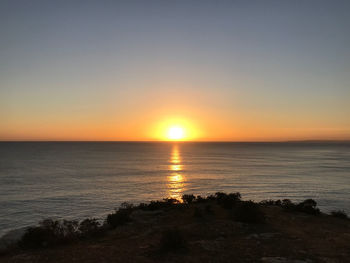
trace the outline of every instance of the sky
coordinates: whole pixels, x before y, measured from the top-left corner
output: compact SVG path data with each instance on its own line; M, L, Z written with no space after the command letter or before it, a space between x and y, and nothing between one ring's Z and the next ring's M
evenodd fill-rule
M184 127L188 135L186 139L204 141L269 141L292 140L350 140L350 1L343 0L237 1L178 0L174 1L131 0L125 1L38 1L2 0L0 7L0 140L163 140L165 130L173 125Z

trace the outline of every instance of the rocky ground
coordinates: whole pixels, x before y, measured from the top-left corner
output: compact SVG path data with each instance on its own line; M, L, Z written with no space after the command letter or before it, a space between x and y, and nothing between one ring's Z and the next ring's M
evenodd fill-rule
M193 203L165 209L156 209L151 211L139 209L135 209L130 213L131 222L106 231L102 236L83 239L53 247L30 249L24 249L16 248L0 256L0 262L55 262L59 263L72 262L126 262L274 262L278 263L287 262L299 263L304 262L350 262L350 220L338 218L323 214L313 215L301 212L290 212L277 205L259 205L259 209L263 212L265 219L264 223L246 223L235 220L230 209L224 208L214 200L203 203Z

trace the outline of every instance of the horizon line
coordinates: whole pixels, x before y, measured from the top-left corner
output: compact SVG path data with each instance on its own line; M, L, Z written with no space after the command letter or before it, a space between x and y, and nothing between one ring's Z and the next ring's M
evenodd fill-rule
M84 143L91 142L104 142L109 143L107 142L126 143L187 143L185 142L192 143L309 143L331 142L346 143L350 143L350 139L340 140L342 139L313 139L309 140L286 140L268 141L270 140L262 141L246 141L214 140L203 141L199 140L142 140L0 140L0 143L7 142L80 142Z

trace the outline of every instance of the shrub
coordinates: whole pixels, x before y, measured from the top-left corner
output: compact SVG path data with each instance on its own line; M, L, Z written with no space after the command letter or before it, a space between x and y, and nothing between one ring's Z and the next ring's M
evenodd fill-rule
M151 201L148 205L146 209L146 210L150 210L152 211L162 209L164 206L164 202L158 201Z
M291 209L295 207L295 203L294 205L293 202L289 199L283 199L281 203L281 206L285 209Z
M215 200L221 200L225 198L226 196L227 198L227 194L222 192L216 192L213 197L214 197Z
M287 199L283 199L285 200L282 200L281 206L288 211L294 211L306 213L315 215L320 214L320 210L315 206L317 206L317 202L315 200L311 199L307 199L302 202L301 202L298 204L294 204L291 200Z
M234 216L235 220L242 222L249 223L261 223L265 222L265 217L264 213L260 210L259 205L251 201L244 201L239 204L234 210Z
M261 205L274 205L274 200L263 200L259 202Z
M196 197L196 202L198 203L202 203L206 201L207 200L199 195Z
M279 200L276 200L274 205L279 206L281 206L282 203L281 200L277 199Z
M19 243L20 247L25 248L34 248L45 247L50 245L57 244L57 239L53 232L50 231L46 229L39 227L30 227L25 233L22 237Z
M111 226L113 228L117 228L115 227L123 225L131 221L130 215L132 211L132 209L128 208L119 208L118 210L111 214L108 214L106 220L107 224Z
M63 234L63 235L66 240L69 239L73 239L77 237L78 233L78 221L74 220L63 220L62 224Z
M178 200L174 198L164 198L163 200L166 204L171 205L179 204L180 203L179 200Z
M271 205L278 206L282 206L282 204L281 200L263 200L259 203L262 205ZM284 199L287 200L289 199Z
M144 203L140 203L137 207L139 209L144 210L148 210L149 204Z
M332 211L331 214L332 216L343 219L347 219L349 218L347 214L346 214L344 210L340 210L336 211Z
M64 220L63 222L57 220L47 219L42 221L41 221L37 227L32 227L27 230L19 242L19 245L24 248L32 248L47 247L57 245L74 239L78 237L78 233L77 231L78 225L78 221L70 221Z
M50 247L58 245L72 241L82 237L94 236L98 234L102 233L102 228L100 223L94 218L90 219L86 219L79 223L78 221L72 220L73 221L67 220L60 221L58 220L46 219L40 222L39 226L33 227L28 228L18 243L19 246L23 248L31 248Z
M296 210L302 212L315 215L318 214L320 214L320 210L317 208L316 209L317 203L315 200L311 199L307 199L302 202L298 204L295 206Z
M187 204L191 204L195 199L195 197L192 193L191 195L183 195L182 198L183 202Z
M210 195L206 197L206 200L209 201L213 201L217 199L218 198L214 195Z
M118 210L111 214L108 214L106 220L107 224L114 228L118 226L123 225L131 221L130 215L134 209L134 205L126 202L123 202L120 206ZM144 204L140 204L139 208L140 207L141 208Z
M100 223L94 218L90 219L88 218L79 223L79 228L80 234L82 237L95 236L101 233Z
M154 211L156 210L167 209L174 207L179 204L179 201L177 199L169 198L165 198L167 199L163 199L163 201L152 201L148 204L143 203L138 206L140 209Z
M174 252L183 251L187 249L188 245L186 240L183 235L179 230L175 228L176 229L170 229L163 232L162 235L160 242L160 250L163 252Z
M240 193L232 193L228 194L220 192L215 193L215 197L217 201L218 204L227 209L231 209L236 203L240 201L241 197Z
M123 209L132 210L134 207L134 205L130 203L126 202L122 202L124 203L121 203L120 208Z

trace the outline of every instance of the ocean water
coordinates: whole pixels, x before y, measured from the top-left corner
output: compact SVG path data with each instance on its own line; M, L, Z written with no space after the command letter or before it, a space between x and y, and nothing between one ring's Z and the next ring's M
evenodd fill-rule
M89 217L101 218L125 201L135 203L167 197L180 198L183 193L206 195L219 191L232 192L240 192L245 200L283 199L288 198L294 201L299 201L309 198L315 199L322 211L327 212L336 209L342 209L350 213L350 143L171 143L85 142L1 142L0 147L0 236L10 230L32 225L45 218L55 218L78 219Z

